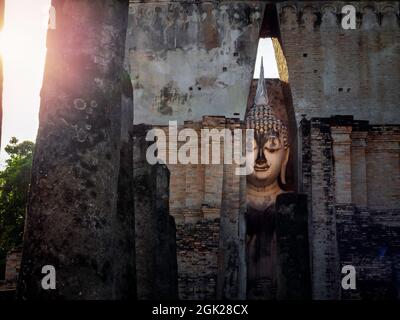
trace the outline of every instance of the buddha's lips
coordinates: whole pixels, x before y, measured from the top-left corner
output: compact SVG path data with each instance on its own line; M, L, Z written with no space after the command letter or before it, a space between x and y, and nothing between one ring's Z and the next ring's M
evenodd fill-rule
M256 165L254 166L254 170L257 171L266 171L271 167L267 164L265 165L260 166Z

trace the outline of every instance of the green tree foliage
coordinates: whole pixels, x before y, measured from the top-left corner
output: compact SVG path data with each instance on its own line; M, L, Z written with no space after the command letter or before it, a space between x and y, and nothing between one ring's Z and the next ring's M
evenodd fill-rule
M28 196L31 173L32 161L34 146L34 142L26 141L20 143L14 136L5 148L5 150L9 157L6 161L6 166L0 173L0 277L3 277L4 273L6 253L11 249L20 246L22 242L26 207Z

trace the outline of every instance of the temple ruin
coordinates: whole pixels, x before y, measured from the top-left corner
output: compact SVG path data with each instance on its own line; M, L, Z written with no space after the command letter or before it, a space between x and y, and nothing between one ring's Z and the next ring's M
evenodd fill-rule
M357 10L357 27L353 31L341 28L343 1L231 1L51 0L57 14L57 28L48 32L46 69L41 96L40 120L24 237L24 244L16 294L18 299L248 299L248 271L246 220L248 180L235 174L236 164L149 164L146 160L146 133L153 128L168 130L169 121L177 121L178 129L246 129L246 119L257 96L257 83L253 76L259 38L272 37L279 70L279 79L266 79L267 98L273 106L273 123L281 121L289 133L290 154L287 161L285 185L278 179L283 193L276 197L274 228L277 261L273 299L399 299L400 292L400 1L372 1L350 2ZM57 271L57 289L44 291L41 286L43 265L53 265ZM353 264L357 271L357 290L344 290L341 285L342 268Z

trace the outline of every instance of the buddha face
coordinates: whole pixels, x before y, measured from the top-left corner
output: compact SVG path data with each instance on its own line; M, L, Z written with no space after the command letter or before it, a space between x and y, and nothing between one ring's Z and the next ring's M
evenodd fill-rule
M280 174L282 182L285 183L285 171L289 153L289 148L285 149L282 139L276 135L272 135L264 136L266 135L256 136L253 142L254 172L246 178L249 183L257 187L264 187L272 184L276 182Z

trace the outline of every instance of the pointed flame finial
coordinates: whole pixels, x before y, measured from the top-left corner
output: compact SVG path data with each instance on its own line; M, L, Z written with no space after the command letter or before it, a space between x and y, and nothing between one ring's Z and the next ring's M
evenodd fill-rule
M287 126L275 115L273 108L269 101L268 94L264 77L263 59L261 59L261 64L260 75L257 86L257 89L253 104L246 113L245 121L247 129L254 129L259 136L272 136L270 135L281 137L285 149L287 149L289 145L288 132Z
M268 105L269 101L264 77L263 58L262 56L261 58L261 62L260 75L258 80L257 89L254 102L255 105Z

